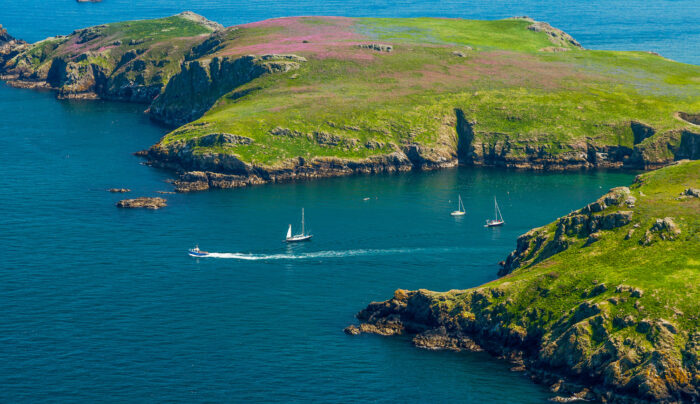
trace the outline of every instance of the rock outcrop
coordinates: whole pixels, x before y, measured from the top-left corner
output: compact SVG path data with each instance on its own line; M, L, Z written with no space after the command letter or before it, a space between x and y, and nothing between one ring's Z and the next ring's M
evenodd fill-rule
M164 198L152 197L140 197L138 198L121 200L115 205L120 208L137 208L158 209L167 206L167 202Z
M565 250L578 239L586 239L586 246L600 239L605 231L611 230L630 224L635 213L631 210L616 210L611 212L607 211L609 207L628 209L633 207L637 199L631 195L629 187L612 188L608 193L592 203L559 219L556 223L554 230L547 226L534 229L523 235L517 239L516 248L502 263L498 275L503 276L512 272L527 262L541 261Z

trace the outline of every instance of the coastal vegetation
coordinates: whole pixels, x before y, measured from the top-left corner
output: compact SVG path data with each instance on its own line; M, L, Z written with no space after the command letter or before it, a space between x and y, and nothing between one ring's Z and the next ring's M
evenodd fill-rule
M487 165L537 169L604 167L656 168L682 158L697 159L700 155L700 133L696 117L700 111L700 67L675 62L652 53L587 50L563 31L525 17L491 21L433 18L385 19L372 18L306 17L280 18L226 28L189 12L166 18L108 24L73 31L70 35L46 39L35 44L15 43L7 53L0 52L0 69L10 85L54 88L62 98L105 98L147 103L150 118L176 127L156 145L142 154L153 164L173 168L184 174L175 185L183 191L359 173L387 172L469 165Z
M596 201L549 224L529 231L518 239L516 249L502 263L501 278L475 288L442 292L397 290L393 298L385 302L372 303L357 315L362 324L345 329L350 334L365 332L386 335L413 334L414 345L430 349L485 350L515 362L520 369L527 369L535 379L552 385L553 392L585 399L602 399L606 401L695 402L700 396L700 312L697 304L700 293L700 163L684 161L658 170L639 175L631 186L615 188Z

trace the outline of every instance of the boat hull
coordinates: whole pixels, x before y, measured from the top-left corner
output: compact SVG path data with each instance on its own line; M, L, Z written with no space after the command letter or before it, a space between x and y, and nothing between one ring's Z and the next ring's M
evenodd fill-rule
M297 236L289 237L284 240L285 242L290 243L301 242L310 241L312 237L312 235L307 235L303 236Z
M463 216L467 213L466 212L454 211L452 213L451 211L451 216Z
M496 227L501 226L506 222L502 221L498 221L500 222L490 222L484 225L484 227Z
M188 255L192 257L205 257L209 256L209 253L200 251L199 252L191 251L192 250L188 251Z

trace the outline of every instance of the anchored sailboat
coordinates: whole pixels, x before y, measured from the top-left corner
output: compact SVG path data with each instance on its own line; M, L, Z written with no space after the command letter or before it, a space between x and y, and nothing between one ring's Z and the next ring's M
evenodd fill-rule
M461 195L459 195L458 198L458 209L455 211L451 212L451 215L454 216L462 216L466 214L466 213L461 197Z
M292 243L290 242L295 242L308 241L312 238L312 234L306 234L305 232L304 209L302 208L301 230L301 234L292 235L292 225L290 224L286 235L285 242Z
M502 216L495 197L494 198L494 206L495 204L494 211L494 219L487 219L484 227L494 227L503 225L505 223Z

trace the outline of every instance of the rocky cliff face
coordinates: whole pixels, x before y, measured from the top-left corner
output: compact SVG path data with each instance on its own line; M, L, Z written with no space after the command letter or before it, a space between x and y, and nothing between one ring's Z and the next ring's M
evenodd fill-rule
M633 146L603 144L592 140L581 142L544 142L540 139L522 139L506 133L496 133L480 131L478 123L468 118L461 109L454 109L457 118L456 129L459 138L458 151L460 165L493 166L522 169L553 170L604 168L654 169L682 159L698 159L700 155L700 132L688 130L659 133L651 126L635 121L628 123L633 137Z
M397 290L389 301L371 303L356 315L361 325L345 328L348 334L371 333L386 336L409 334L415 346L422 348L473 351L485 351L512 362L517 370L527 370L535 381L551 385L552 392L560 396L620 403L651 403L698 402L698 361L700 332L689 334L687 341L680 349L685 359L679 359L676 353L678 331L674 325L663 319L637 319L631 316L611 318L605 305L585 301L561 316L554 312L531 311L523 314L522 325L516 325L511 302L504 298L505 288L479 288L471 291L455 291L443 294L422 290L415 291ZM610 337L610 327L634 329L648 336L647 344L641 344L619 337ZM643 292L623 285L613 290L611 299L636 302ZM604 284L593 285L585 297L594 297L610 289ZM545 327L538 323L539 316L555 316L559 318L553 326Z
M0 25L0 73L2 73L5 65L7 62L18 54L24 49L28 46L24 41L16 39L8 34L7 30Z
M143 103L150 103L161 91L171 74L177 71L187 51L206 38L195 32L208 33L222 27L190 12L185 12L175 16L158 20L118 23L119 29L109 24L76 30L69 35L49 38L30 45L17 46L20 42L0 40L0 49L7 49L9 43L14 50L11 55L8 51L0 50L0 71L8 84L18 87L44 87L56 90L58 98L98 98ZM179 30L183 32L183 37L177 37ZM142 32L149 29L155 32Z
M408 145L393 152L361 159L347 159L332 157L294 158L272 166L252 164L242 161L233 153L196 153L196 147L213 139L216 144L235 148L236 145L252 143L252 138L242 142L226 140L240 138L235 135L227 134L212 134L195 139L170 143L165 145L159 144L142 154L149 159L149 164L174 170L181 173L179 179L173 183L179 192L201 191L213 188L234 188L259 184L285 182L362 174L389 173L403 172L415 169L428 170L457 166L456 154L441 149L427 148L416 145Z
M305 58L294 55L282 55L270 54L259 56L250 55L236 58L216 57L209 61L205 60L186 62L182 65L180 72L171 79L162 94L154 101L149 110L151 117L155 120L172 125L182 125L201 117L221 96L250 81L265 74L276 73L283 73L298 69L302 63L306 62Z

